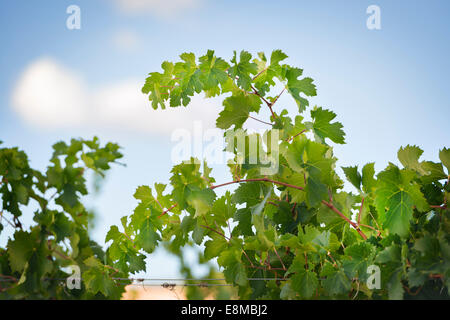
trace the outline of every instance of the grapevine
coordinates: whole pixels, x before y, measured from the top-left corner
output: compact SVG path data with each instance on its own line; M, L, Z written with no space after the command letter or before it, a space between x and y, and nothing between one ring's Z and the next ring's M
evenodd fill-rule
M368 163L359 170L357 166L342 168L354 191L343 191L344 183L337 174L332 144L345 144L345 134L333 111L316 106L309 109L310 122L305 120L309 103L307 98L316 95L316 87L311 78L303 76L303 70L283 63L288 56L280 50L273 50L269 60L263 52L254 57L247 51L235 52L229 63L210 50L196 61L194 53L182 53L178 62L162 62L162 72L150 73L141 91L149 97L153 109L188 106L193 95L203 93L207 97L224 96L223 108L216 121L216 127L224 130L229 150L234 153L234 160L227 164L232 178L227 182L216 183L206 162L194 158L174 166L169 186L156 183L153 190L148 186L139 186L134 196L139 202L133 214L122 219L123 233L114 225L106 238L112 242L108 252L115 266L124 272L136 271L137 248L150 255L162 243L172 252L179 253L185 245L202 246L205 261L216 259L228 283L236 286L240 299L398 299L418 297L448 297L450 269L450 211L448 207L450 171L450 149L443 148L439 153L440 163L419 160L423 151L416 146L405 146L397 152L401 167L392 163L375 175L374 163ZM270 175L264 173L268 163L251 163L252 152L249 147L239 151L233 143L237 132L243 133L246 143L256 136L257 143L268 145L267 156L278 159L280 168ZM255 119L265 106L270 110L270 119L260 121L271 126L263 135L241 130L249 118ZM293 119L277 103L282 94L289 94L297 105L298 113ZM381 284L376 289L369 283L372 268L379 268ZM215 190L237 186L232 192L229 188L219 197ZM276 139L275 147L269 142Z
M30 168L25 153L15 148L0 148L0 193L2 200L0 228L12 228L15 232L5 248L0 248L0 298L120 298L131 275L147 270L145 258L161 246L180 258L183 277L192 278L192 269L184 261L184 247L197 247L200 262L210 266L210 278L223 277L236 291L218 290L218 298L228 298L235 293L239 299L380 299L449 298L450 278L450 210L448 206L450 187L450 149L442 148L438 154L440 162L421 160L422 150L413 144L401 147L396 155L400 165L392 163L376 174L373 162L359 166L341 167L352 191L344 187L344 180L337 174L337 160L333 152L333 144L345 144L345 134L333 111L321 106L310 106L307 98L316 96L316 87L312 78L303 76L303 70L284 63L288 56L280 50L274 50L268 59L263 52L253 56L248 51L235 52L229 62L209 50L197 59L193 53L182 53L178 62L162 62L162 71L150 73L142 88L153 109L188 107L194 95L203 93L205 98L223 97L223 109L216 120L216 127L223 130L227 149L234 157L227 165L230 175L229 181L216 181L207 162L192 158L176 165L171 169L170 183L139 186L133 195L139 203L131 214L122 218L120 225L111 226L105 239L109 247L104 250L90 239L88 233L88 213L79 198L87 193L85 172L89 169L101 175L122 156L117 145L109 143L102 148L97 140L72 140L71 144L57 143L47 171L43 173ZM69 277L65 268L71 265L81 266L82 289L70 292L56 282L44 280ZM21 209L31 201L39 204L34 216L35 225L26 231L20 223ZM290 95L297 108L293 119L280 105L280 97ZM259 121L268 126L264 133L252 133L243 126L250 119ZM188 298L204 298L203 290L193 287L188 289ZM260 119L266 107L271 118ZM245 148L239 148L238 139L245 142ZM247 146L253 142L257 151ZM217 271L211 261L220 266Z

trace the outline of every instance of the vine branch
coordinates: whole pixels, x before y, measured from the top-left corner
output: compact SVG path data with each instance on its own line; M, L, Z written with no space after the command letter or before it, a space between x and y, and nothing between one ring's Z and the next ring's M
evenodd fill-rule
M218 185L214 185L210 186L210 189L214 189L220 187L232 184L246 182L270 182L275 184L284 186L304 191L304 188L299 186L294 185L266 178L256 178L254 179L245 179L232 181ZM363 233L359 226L359 224L352 221L341 212L333 205L331 201L329 202L322 200L322 203L340 216L344 220L349 223L353 227L354 227L364 240L368 237Z
M292 188L299 190L304 190L304 188L299 186L294 185L266 178L256 178L252 179L244 179L236 180L221 184L217 185L214 185L210 186L210 189L214 189L220 187L232 184L246 182L270 182L275 184L284 186Z
M175 207L178 205L176 204L173 205L169 208L163 211L158 217L159 218L160 218L169 212Z

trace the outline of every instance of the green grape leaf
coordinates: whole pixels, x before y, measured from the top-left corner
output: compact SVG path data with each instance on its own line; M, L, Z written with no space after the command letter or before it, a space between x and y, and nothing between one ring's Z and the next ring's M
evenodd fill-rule
M342 167L342 168L347 179L353 186L359 190L361 189L362 177L360 173L358 171L358 167L356 166L353 166L349 167Z
M227 191L224 196L221 197L214 201L211 211L214 213L214 218L216 222L220 225L225 225L230 218L232 218L236 210L236 207L232 200L231 192Z
M261 200L262 196L262 192L261 183L257 182L249 182L245 183L241 183L234 193L232 199L235 203L239 204L246 203L251 206L257 204Z
M192 239L194 240L195 244L200 245L202 244L205 234L206 236L206 232L205 228L198 224L197 224L194 229L192 233Z
M201 72L200 77L200 81L202 82L204 90L209 90L215 88L220 84L224 84L228 80L228 76L226 71L229 67L229 65L226 61L221 58L216 57L213 50L208 50L207 54L199 58L199 67Z
M306 200L307 193L303 190L296 189L292 188L288 188L287 190L291 196L291 202L296 203L301 203ZM304 188L306 187L305 176L304 174L297 173L293 173L285 182L297 186Z
M257 73L257 66L254 62L250 62L252 57L250 53L246 51L241 51L239 58L239 63L237 60L237 55L235 50L234 55L231 61L233 65L229 69L229 73L232 78L237 78L237 85L248 92L251 88L252 79L251 75Z
M404 296L404 290L401 279L402 279L402 275L401 271L396 271L391 277L388 283L388 296L390 300L402 300Z
M441 163L435 163L431 161L423 161L421 164L421 168L425 171L424 175L420 177L421 181L426 184L432 183L446 178L447 176L444 172L443 167Z
M210 189L202 189L192 188L186 198L187 203L195 209L195 217L202 216L209 212L213 205L216 195L214 191Z
M306 189L305 187L306 196L306 200L309 206L314 207L318 205L321 201L326 199L328 196L328 190L325 185L310 177L308 177L307 182Z
M361 242L345 248L345 252L347 260L344 260L343 264L343 268L345 272L349 278L353 278L357 277L361 281L366 281L368 276L367 271L368 267L373 264L376 252L374 247L369 243L365 242Z
M224 249L228 248L228 243L225 239L221 237L222 238L218 238L211 240L209 240L205 242L205 248L204 255L206 259L212 259L219 256Z
M410 222L412 218L414 205L422 212L426 211L429 207L418 185L412 182L414 175L409 171L401 170L397 167L391 164L387 169L378 174L378 185L375 191L375 203L378 213L381 217L383 227L388 229L392 233L398 234L404 238L409 234Z
M223 111L219 113L219 116L216 121L216 127L223 129L227 129L234 125L234 128L237 129L242 128L242 126L249 116L249 113L253 111L259 111L261 100L260 100L254 96L247 95L243 93L239 93L226 98L223 102L224 107L225 107Z
M299 293L301 297L307 299L312 297L315 292L317 288L319 283L316 273L308 270L299 270L296 274L292 276L292 289Z
M33 251L34 245L34 240L29 233L22 231L17 231L14 235L14 240L9 240L7 246L9 253L9 260L11 267L12 271L22 272Z
M128 265L128 269L130 273L134 273L145 270L146 268L146 261L145 263L146 256L141 254L127 254L127 256L123 259L128 262L129 266Z
M336 143L343 144L345 143L345 134L343 130L342 131L343 125L339 122L330 123L336 116L336 114L330 110L324 109L321 107L315 107L311 112L312 122L307 123L307 128L312 130L316 137L319 142L324 143L326 137Z
M236 211L234 216L234 220L238 222L238 223L237 227L233 230L233 234L241 234L246 236L250 236L253 235L252 226L252 216L251 212L249 208L241 208Z
M280 146L280 152L285 158L291 169L303 175L306 169L308 176L316 180L315 184L329 185L332 186L337 184L336 177L333 169L334 167L334 163L336 159L332 157L329 147L325 145L312 141L302 135L289 144L284 141Z
M401 247L397 245L390 245L392 246L387 246L380 252L378 254L375 261L378 263L397 263L401 258Z
M185 162L180 164L173 167L172 171L173 175L171 176L170 181L173 187L172 194L173 200L177 203L177 207L181 210L185 209L190 205L187 203L187 199L191 191L198 191L204 189L206 186L206 182L202 175L200 171L200 162L196 159L192 157L189 163Z
M314 244L320 248L323 254L327 254L328 252L333 251L339 248L340 244L336 235L328 230L324 231L317 236L312 242Z
M270 62L269 66L266 67L266 60L264 55L262 58L262 62L258 69L258 73L254 79L255 86L258 90L261 95L265 95L269 91L270 87L275 85L273 78L277 77L279 80L282 76L282 68L279 63L287 58L287 55L280 50L274 50L271 55Z
M300 245L300 249L302 252L306 252L315 251L317 250L316 246L314 246L311 242L319 236L321 232L314 227L310 225L306 225L304 229L304 231L300 228L298 232L298 237Z
M426 172L422 167L418 160L423 153L423 150L416 146L412 146L408 145L407 146L403 148L403 147L399 149L398 154L398 158L399 160L405 168L411 169L417 171L422 175L426 174Z
M71 207L75 207L77 205L78 201L78 197L76 193L77 190L74 185L70 184L66 184L63 189L63 192L61 196L57 198L58 203L65 204Z
M139 227L139 232L136 236L135 243L145 251L149 253L153 252L157 244L161 239L160 235L156 232L155 228L152 224L150 219L145 219Z
M134 198L140 200L144 205L148 205L153 203L154 201L154 197L153 197L151 188L148 186L139 186L136 190L134 194Z
M325 264L320 275L325 278L321 281L324 288L326 290L332 295L339 295L348 293L351 289L351 282L350 280L342 269L333 267L331 264Z
M222 251L219 256L217 261L220 266L225 267L223 272L227 282L237 284L241 286L245 286L248 282L245 268L241 261L242 254L241 250L233 246L229 248Z
M282 234L278 239L276 245L278 247L282 246L284 247L288 247L292 249L299 247L299 241L298 237L290 233L284 233L286 234Z
M203 88L203 85L200 79L201 74L200 70L196 64L195 59L195 55L192 53L184 53L180 55L182 62L177 62L174 67L174 74L178 80L178 84L173 87L170 92L170 106L172 107L181 106L179 105L187 106L191 100L190 96L191 97L196 93L200 93Z
M374 177L375 172L374 167L374 163L369 163L365 165L364 166L362 170L362 180L361 178L362 183L362 187L365 193L369 193L373 191L373 190L376 186L376 181Z
M439 153L439 157L442 163L447 169L448 174L450 175L450 148L443 148Z
M175 83L173 80L174 64L167 62L163 62L161 66L165 73L154 72L149 74L149 76L146 80L144 86L142 87L142 91L144 94L148 94L149 99L152 103L152 108L156 110L159 106L163 109L165 109L165 102L169 96L169 91L171 87L175 85Z
M351 194L342 191L333 195L333 204L345 217L351 218L352 214L352 209L356 202L356 197ZM317 214L317 220L321 223L325 223L328 227L332 227L334 228L340 225L345 225L347 222L344 220L326 205L322 204L319 208Z
M417 239L414 245L414 249L420 252L422 256L426 259L428 259L431 261L440 255L440 247L439 240L430 236L426 234L424 237Z
M88 291L89 291L95 294L101 292L104 296L108 297L116 295L116 292L119 290L115 282L107 276L102 271L102 269L94 268L90 268L89 270L83 273L83 281Z
M300 114L304 111L309 104L308 100L307 100L300 95L302 93L307 96L314 96L317 94L315 85L313 83L313 79L309 78L297 79L303 74L303 70L298 68L287 67L285 74L285 77L287 81L287 88L289 92L296 102L298 106Z

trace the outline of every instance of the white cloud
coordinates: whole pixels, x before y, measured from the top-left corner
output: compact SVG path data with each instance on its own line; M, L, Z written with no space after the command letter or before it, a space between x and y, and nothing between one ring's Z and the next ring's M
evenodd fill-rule
M188 9L196 8L200 4L201 0L115 0L119 10L129 14L150 14L159 17L165 18L169 18L177 15L184 12Z
M32 63L25 69L13 91L12 98L12 107L26 122L37 127L50 129L71 127L75 128L80 127L107 128L144 133L170 135L174 130L179 128L192 129L193 121L201 121L204 128L214 128L221 103L216 99L204 99L200 96L194 96L188 107L168 108L164 110L153 110L147 98L140 90L142 86L143 80L133 79L123 80L119 82L103 85L93 90L88 91L80 76L69 69L49 58L43 58Z
M112 39L114 44L118 49L126 51L132 51L136 49L140 46L141 42L141 40L138 35L134 32L130 30L120 30L114 34Z
M12 103L15 109L23 119L31 123L36 122L43 126L51 126L57 123L61 126L81 124L85 119L85 106L87 102L86 91L80 77L76 74L48 58L42 58L26 68L14 90L12 97Z

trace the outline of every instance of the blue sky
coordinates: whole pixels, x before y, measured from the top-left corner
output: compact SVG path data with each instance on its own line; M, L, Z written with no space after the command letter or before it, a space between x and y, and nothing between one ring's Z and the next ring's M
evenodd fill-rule
M186 109L183 117L171 113L155 115L139 91L148 72L159 70L162 61L175 59L181 52L190 51L201 54L213 48L219 56L230 58L233 50L264 51L268 53L274 49L281 49L289 55L288 63L301 67L306 75L314 78L319 94L309 102L335 110L347 134L347 145L336 146L335 152L341 166L353 165L376 161L376 170L381 170L390 161L395 162L398 147L415 143L424 149L424 158L437 161L438 150L450 144L450 94L448 78L450 71L450 1L383 1L379 0L327 1L262 1L154 0L10 1L0 3L0 139L8 146L18 146L27 152L34 167L44 170L51 153L51 145L58 140L96 135L103 141L113 140L122 146L127 167L115 167L106 179L101 194L88 202L97 209L99 216L93 235L101 244L110 225L118 223L120 217L131 213L136 203L131 196L138 185L168 181L171 164L171 130L184 125L190 129L193 120L206 118L213 122L217 109L213 104L198 99L196 108ZM177 276L177 271L167 255L161 253L150 259L149 276ZM366 8L373 3L381 8L381 30L368 30L366 26ZM66 29L66 8L73 3L81 8L81 30ZM213 171L218 181L228 181L226 167L217 165ZM294 113L296 108L292 100L285 96L276 103ZM53 97L51 115L43 113L48 96ZM79 120L75 120L79 110L84 111ZM4 244L6 235L1 233L0 242ZM114 114L109 108L122 108ZM35 93L40 85L46 89Z

